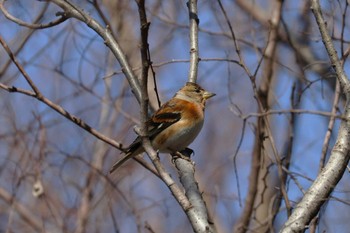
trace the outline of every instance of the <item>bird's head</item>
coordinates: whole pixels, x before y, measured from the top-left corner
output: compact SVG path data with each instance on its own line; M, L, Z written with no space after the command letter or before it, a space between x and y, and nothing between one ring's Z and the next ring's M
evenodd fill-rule
M192 102L196 102L200 103L205 104L206 100L216 95L216 94L209 92L203 89L202 87L195 83L191 82L187 82L185 86L180 89L176 94L175 97L178 98L184 99Z

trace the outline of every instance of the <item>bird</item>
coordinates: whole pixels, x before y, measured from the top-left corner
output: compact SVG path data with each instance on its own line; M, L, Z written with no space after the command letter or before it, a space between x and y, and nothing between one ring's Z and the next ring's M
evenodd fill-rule
M186 149L190 149L186 147L191 144L198 135L202 128L204 121L204 113L206 102L208 99L216 95L216 94L207 91L197 84L193 82L187 82L173 97L159 108L150 118L147 122L148 134L152 147L157 151L163 153L174 153L182 151ZM112 166L109 173L112 173L127 161L135 156L144 152L141 138L139 135L124 151L125 155Z

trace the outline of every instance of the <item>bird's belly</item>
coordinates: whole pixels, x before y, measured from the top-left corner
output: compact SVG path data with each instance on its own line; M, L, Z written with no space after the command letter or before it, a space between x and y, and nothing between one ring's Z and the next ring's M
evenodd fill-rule
M191 127L184 127L189 123L185 121L180 121L170 126L159 134L153 141L153 147L161 152L165 153L169 153L184 150L188 145L192 143L199 133L203 125L203 121L199 121ZM183 128L183 130L179 130L179 128Z

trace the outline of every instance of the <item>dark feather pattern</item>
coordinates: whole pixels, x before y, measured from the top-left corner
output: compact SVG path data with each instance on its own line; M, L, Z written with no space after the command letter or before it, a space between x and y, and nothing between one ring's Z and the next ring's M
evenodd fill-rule
M162 131L169 127L169 126L173 124L181 119L181 114L179 113L161 113L163 114L158 114L154 116L147 122L148 126L149 136L150 140L151 140ZM141 146L141 138L138 136L130 145L126 150L126 153L132 152L134 151Z

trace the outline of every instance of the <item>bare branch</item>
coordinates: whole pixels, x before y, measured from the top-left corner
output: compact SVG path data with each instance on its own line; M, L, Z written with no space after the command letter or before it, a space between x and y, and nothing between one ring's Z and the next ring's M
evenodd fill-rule
M318 172L321 172L323 168L326 161L326 156L328 151L329 145L335 122L336 116L335 116L338 109L338 105L340 94L340 89L339 82L336 82L336 85L334 97L332 109L330 113L331 114L327 130L324 140L322 148L322 152L320 160L319 168ZM349 119L347 119L343 116L342 116L342 120L346 121Z
M131 67L127 60L127 59L123 51L109 29L108 24L105 28L101 25L93 18L87 13L76 6L68 0L49 0L62 8L65 12L63 13L65 17L73 17L83 22L97 33L104 39L104 43L110 48L112 52L119 62L122 68L122 70L126 77L136 98L139 103L141 102L141 92L140 85L139 81L133 72Z
M195 171L193 163L189 162L185 159L179 158L174 161L179 173L180 181L183 186L185 190L185 194L191 204L192 208L185 210L191 222L195 232L216 232L214 223L210 220L206 204L203 199L203 195L199 190L198 184L194 176Z
M35 93L38 99L42 98L42 94L41 93L29 76L24 69L19 63L14 55L6 43L3 39L1 35L0 38L0 42L3 47L7 53L18 69L23 75L26 80Z
M0 37L0 42L8 54L28 83L31 87L35 93L32 93L29 91L21 89L14 87L9 87L3 84L2 83L0 87L10 92L17 92L28 95L34 97L48 106L54 110L74 123L93 135L103 141L109 144L118 149L123 150L121 144L99 132L95 129L83 121L83 120L67 111L61 106L54 103L45 97L39 90L30 77L24 69L22 65L17 61L17 59L1 36Z
M33 23L28 23L20 19L15 17L7 11L7 10L4 5L5 0L1 0L0 3L0 9L3 13L6 18L10 20L19 25L33 29L43 29L51 27L58 25L63 22L67 20L69 18L67 18L63 15L62 15L57 19L48 23L43 24Z
M199 22L197 6L197 0L190 0L187 2L187 6L189 11L189 20L190 24L189 28L190 36L190 63L189 74L188 78L189 82L196 82L198 74L199 53L198 38L198 28Z
M16 211L27 224L37 232L43 232L43 224L39 219L34 216L30 210L20 203L4 189L0 188L0 198L3 200Z
M329 160L314 182L301 200L295 208L292 214L283 227L281 233L300 232L304 231L312 219L316 216L324 202L328 199L331 193L343 175L349 161L350 143L350 136L349 132L350 128L350 121L342 121L339 130L337 139L330 156ZM312 0L311 7L317 22L325 46L333 67L335 70L341 87L347 99L345 110L344 117L349 118L350 116L350 86L348 78L345 74L327 30L326 24L322 14L322 11L318 0Z
M333 67L335 71L341 87L345 95L349 95L350 93L350 83L342 67L342 65L332 42L332 40L328 32L327 26L322 14L322 11L318 0L312 0L311 3L311 9L313 12L319 28L322 38L322 40L324 44L331 62L332 66ZM347 99L350 98L350 97L347 97Z

